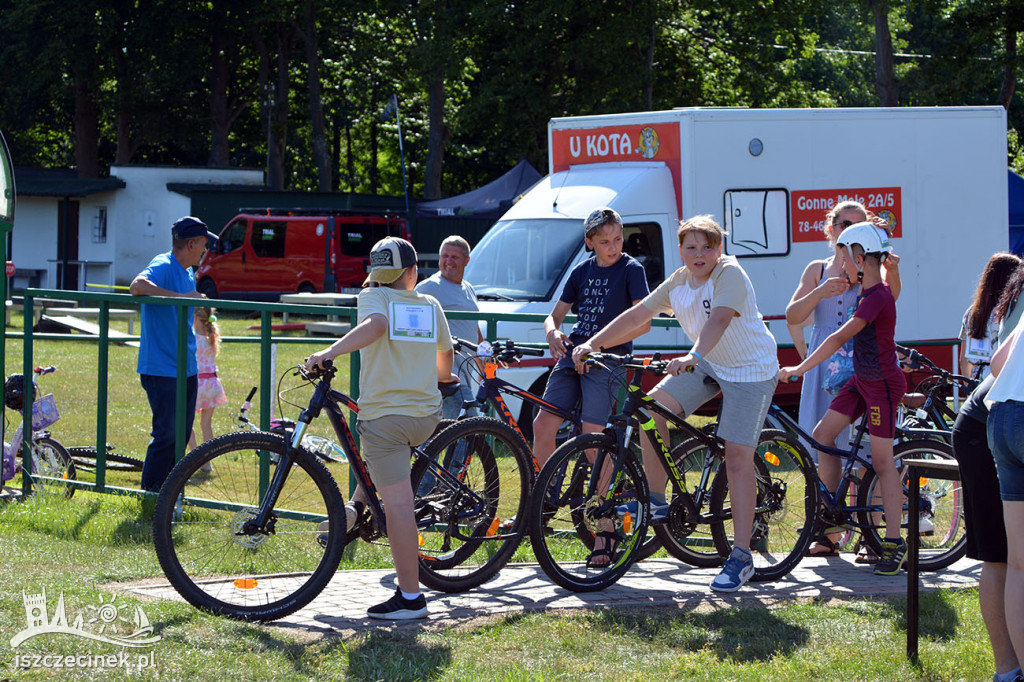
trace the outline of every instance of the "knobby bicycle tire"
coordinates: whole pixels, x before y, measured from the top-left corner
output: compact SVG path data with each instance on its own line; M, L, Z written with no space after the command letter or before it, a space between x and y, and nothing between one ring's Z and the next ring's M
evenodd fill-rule
M614 461L617 447L613 438L605 434L588 434L574 438L557 448L540 472L530 496L530 538L537 561L548 577L560 586L575 592L587 592L601 590L615 583L629 568L636 559L636 551L646 536L649 498L646 478L631 453L626 453L622 463L622 479L618 484L610 507L604 503L604 492L591 475L582 475L592 467L576 467L580 459L588 460L588 450L611 466ZM576 531L577 523L573 516L583 514L588 530L593 534L600 532L615 533L619 539L607 564L587 567L587 560L592 551L580 539ZM637 501L637 513L619 517L614 506Z
M107 452L105 458L107 470L130 471L141 471L144 464L142 459L113 452ZM97 451L95 446L69 446L67 450L77 466L83 469L91 470L96 468Z
M921 523L928 522L932 527L931 531L921 534L918 539L918 565L920 570L935 571L946 567L963 557L966 552L966 533L964 521L964 500L961 482L932 478L921 480L920 492L921 510ZM929 459L954 460L952 447L944 442L927 438L898 444L894 447L893 458L900 473L904 497L904 509L900 523L901 529L907 528L907 509L906 505L907 475L900 464L906 459ZM885 526L885 514L875 513L879 519L876 524L870 512L861 512L858 519L866 542L880 557L883 536L887 532L879 530ZM879 480L875 471L870 467L865 473L858 495L858 507L881 506Z
M414 507L420 541L419 552L420 581L428 588L445 592L461 592L475 587L492 578L513 555L526 533L527 497L530 485L531 459L526 444L515 430L499 420L484 416L458 421L435 436L414 463L411 478L415 494ZM442 467L450 476L441 475L437 467ZM510 527L503 527L503 521L511 521Z
M685 495L670 476L666 499L670 504L669 516L666 522L654 525L655 532L668 553L682 562L699 567L715 567L723 564L731 549L723 530L715 534L714 526L722 527L722 520L714 517L710 511L711 489L715 474L723 461L721 452L712 453L712 469L704 490L702 508L698 509L695 504L700 487L702 472L709 453L707 447L699 440L695 438L683 442L670 451L674 463L684 481L687 491Z
M75 465L66 447L50 436L42 436L34 440L32 464L33 478L32 485L34 494L54 495L69 499L74 495L75 487L56 480L37 479L36 475L67 481L77 480L77 473Z
M756 497L750 545L755 570L751 580L756 581L778 580L787 574L799 563L811 542L816 523L818 502L817 493L817 477L812 460L799 442L787 433L772 429L761 431L754 459ZM725 520L721 525L713 527L714 532L722 534L715 543L730 542L733 532L731 502L728 498L728 470L723 466L719 470L712 485L711 508L714 515L721 515Z
M336 482L323 463L311 454L300 451L289 470L272 513L272 523L266 534L246 532L246 523L255 517L265 491L289 445L282 435L264 432L244 431L218 437L200 445L176 465L160 490L154 515L153 534L157 557L171 585L192 605L213 613L247 621L277 620L305 606L323 590L337 569L344 546L344 533L324 532L330 528L345 527L344 502ZM214 469L208 472L200 468L209 461Z

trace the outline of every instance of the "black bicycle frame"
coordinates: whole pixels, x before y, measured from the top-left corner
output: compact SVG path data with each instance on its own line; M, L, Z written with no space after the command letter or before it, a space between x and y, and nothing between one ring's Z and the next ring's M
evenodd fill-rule
M819 492L822 496L822 503L833 514L840 510L840 501L846 498L851 482L856 478L853 474L853 468L858 464L869 468L872 464L858 453L862 448L862 441L867 429L866 425L867 413L863 415L856 427L855 436L850 450L845 450L821 444L803 430L795 420L777 405L773 403L769 408L769 415L783 424L786 429L799 436L809 443L817 450L844 459L844 465L841 478L835 494L831 493L820 479L817 479ZM880 506L861 507L842 504L842 511L848 513L881 511Z

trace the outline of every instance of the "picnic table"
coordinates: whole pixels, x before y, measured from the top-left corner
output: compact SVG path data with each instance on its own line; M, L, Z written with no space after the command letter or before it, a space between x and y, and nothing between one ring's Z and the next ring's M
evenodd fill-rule
M352 294L325 292L323 293L306 293L282 294L278 300L282 303L311 305L327 305L345 307L356 307L357 296ZM338 322L338 315L328 315L328 320L332 322ZM289 314L286 310L283 314L283 322L288 323Z

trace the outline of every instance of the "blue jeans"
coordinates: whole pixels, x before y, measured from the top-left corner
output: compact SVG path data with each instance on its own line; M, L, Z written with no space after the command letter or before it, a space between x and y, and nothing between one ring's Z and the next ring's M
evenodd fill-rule
M1011 400L995 404L991 407L987 423L987 429L989 444L996 465L1001 499L1005 501L1024 501L1024 402Z
M147 395L153 416L152 421L151 440L148 446L142 472L142 490L158 492L176 463L175 447L176 395L176 378L150 375L140 375L141 384ZM183 442L187 442L193 426L198 383L198 377L194 375L186 378L186 408L184 436Z

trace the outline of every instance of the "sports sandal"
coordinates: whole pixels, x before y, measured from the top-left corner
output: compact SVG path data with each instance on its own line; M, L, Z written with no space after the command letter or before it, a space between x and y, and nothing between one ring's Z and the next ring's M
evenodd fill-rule
M617 533L609 531L600 531L595 536L595 543L597 538L604 538L607 543L606 547L601 549L594 549L588 556L586 560L586 568L604 568L609 566L613 562L614 554L620 539ZM607 556L608 561L599 563L593 560Z
M826 535L821 535L806 551L804 556L811 557L831 557L838 556L840 553L838 544Z
M880 557L869 547L866 545L862 545L855 559L855 563L862 564L876 564L880 561Z

